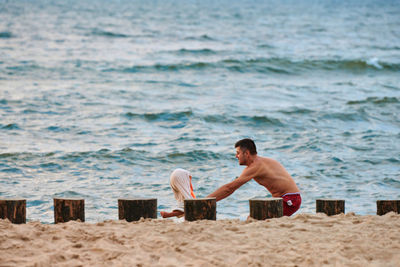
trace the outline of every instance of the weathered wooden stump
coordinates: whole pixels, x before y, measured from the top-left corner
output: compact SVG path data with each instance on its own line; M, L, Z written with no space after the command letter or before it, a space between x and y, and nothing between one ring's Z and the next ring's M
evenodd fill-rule
M317 199L316 202L316 211L317 213L321 213L321 212L326 214L329 216L336 215L341 213L345 213L345 200L327 199Z
M186 221L205 220L216 220L216 198L198 198L196 199L185 199L184 202L184 211L185 219Z
M249 200L250 212L250 217L259 220L263 220L273 218L278 218L283 216L283 199L281 198L254 198Z
M26 200L24 199L0 199L0 219L8 219L13 223L18 224L22 224L26 223Z
M85 221L84 200L85 199L63 198L54 198L54 217L55 223L60 223L67 222L71 220L79 220L83 222Z
M137 221L143 218L157 218L157 199L118 199L119 221L124 219L129 222L133 221Z
M400 200L377 200L377 215L383 215L387 213L392 211L399 214L400 212Z

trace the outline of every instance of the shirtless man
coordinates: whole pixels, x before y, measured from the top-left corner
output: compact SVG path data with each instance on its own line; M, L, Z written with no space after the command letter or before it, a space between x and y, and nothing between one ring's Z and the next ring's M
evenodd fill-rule
M271 193L273 197L283 197L283 213L285 216L289 216L296 212L300 208L301 202L300 190L299 189L290 175L280 163L273 159L259 156L257 154L256 147L254 141L250 139L242 139L235 144L236 152L236 157L238 160L240 165L245 165L247 166L243 171L240 176L233 181L224 185L208 196L209 197L215 197L217 201L221 200L227 197L244 184L253 179L258 183L263 186Z

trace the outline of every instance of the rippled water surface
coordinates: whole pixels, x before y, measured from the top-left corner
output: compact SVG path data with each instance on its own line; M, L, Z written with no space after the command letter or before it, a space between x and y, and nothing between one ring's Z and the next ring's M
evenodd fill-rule
M86 199L86 221L117 219L117 199L124 197L157 197L159 210L169 210L175 204L169 185L169 174L174 168L181 167L192 171L196 194L202 197L238 176L244 167L238 166L233 145L239 138L250 137L255 140L260 155L278 159L293 176L303 193L303 204L300 212L315 212L315 198L340 198L346 200L346 210L362 214L375 214L377 199L400 199L400 5L397 1L244 1L43 1L0 1L0 198L24 197L28 202L28 220L53 221L52 197L81 197ZM246 218L248 211L248 199L257 196L269 196L267 191L252 181L218 204L218 218Z

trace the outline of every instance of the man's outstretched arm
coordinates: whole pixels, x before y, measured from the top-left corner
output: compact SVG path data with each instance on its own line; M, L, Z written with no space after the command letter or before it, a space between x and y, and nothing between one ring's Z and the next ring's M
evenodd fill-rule
M244 184L251 180L253 178L250 176L246 176L243 172L242 175L237 178L233 181L229 183L222 186L215 191L206 197L215 197L217 202L229 196L240 187Z

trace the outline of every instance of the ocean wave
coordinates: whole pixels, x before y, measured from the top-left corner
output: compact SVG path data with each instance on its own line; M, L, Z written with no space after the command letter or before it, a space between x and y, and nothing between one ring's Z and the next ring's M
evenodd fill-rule
M373 147L369 147L364 145L349 145L347 146L355 151L359 151L363 152L368 151L373 151L374 149Z
M107 31L99 29L93 29L90 34L95 36L99 36L113 38L125 38L130 37L130 36L126 34L118 33L110 31Z
M391 163L400 163L400 160L396 158L392 157L385 160L388 162ZM400 184L400 181L399 182Z
M54 194L53 197L66 197L77 198L75 197L84 198L88 198L92 196L85 194L83 194L83 193L70 190L66 190L68 191L59 192Z
M70 129L65 127L55 126L50 126L46 128L48 131L55 132L66 132L70 131Z
M370 59L349 59L335 60L329 59L315 60L293 61L289 61L288 64L293 64L294 68L305 70L314 70L337 71L350 71L357 72L371 70L375 70L400 71L400 64L383 62L375 58Z
M33 207L37 206L46 205L48 202L44 200L31 200L27 202L27 207Z
M368 121L368 117L364 110L360 110L357 112L334 112L323 114L321 115L319 119L326 120L332 120L332 119L344 121Z
M47 162L43 163L39 165L41 169L54 170L52 171L57 170L61 170L63 167L61 163L59 164L55 162Z
M3 31L5 32L0 32L0 39L6 39L13 38L14 36L11 32L7 31Z
M284 58L258 58L256 59L246 59L242 60L236 59L225 59L217 61L185 61L174 63L158 63L146 65L139 65L114 67L110 64L109 67L99 68L100 63L94 62L85 66L87 71L91 70L96 72L100 69L102 72L131 73L177 72L186 71L214 71L218 70L236 73L254 73L269 74L298 75L309 72L323 71L328 72L334 71L337 72L349 72L355 74L359 74L367 72L396 72L400 71L400 64L384 62L377 60L302 60L298 61ZM10 75L28 72L38 72L38 70L47 73L64 73L69 68L79 68L81 63L69 64L65 64L50 68L46 66L40 65L32 61L22 61L15 65L1 65ZM192 54L193 56L206 55L211 55L218 52L208 49L192 50L182 49L174 52L180 54Z
M51 157L55 155L55 153L54 152L46 153L39 153L21 152L12 152L8 153L1 153L0 155L0 159L9 159L14 161L17 160L27 161L41 157Z
M382 46L378 45L373 45L369 48L374 49L386 51L395 50L400 50L400 46L394 45L391 46L391 45Z
M286 115L294 115L305 114L309 114L314 113L314 111L306 108L299 108L295 107L287 110L280 110L279 112Z
M207 160L212 160L226 158L223 154L210 151L200 150L193 150L195 151L183 152L176 152L167 154L167 158L170 159L174 160L174 162L178 161L193 162L197 162Z
M210 49L205 48L203 49L187 49L183 48L176 51L173 51L173 53L180 55L190 54L193 55L212 55L217 54L217 51Z
M400 103L400 102L399 98L393 97L382 97L384 98L376 97L369 97L363 100L348 101L346 104L349 105L371 104L381 105L388 104L393 104Z
M97 161L103 162L117 161L124 164L133 165L138 164L143 167L147 164L154 165L155 162L162 163L183 162L194 162L219 159L229 157L223 154L204 150L195 150L187 152L179 152L167 153L161 156L159 154L155 155L147 151L130 148L125 148L120 150L113 150L103 149L96 151L70 152L66 153L60 153L44 155L35 155L35 153L0 154L0 159L11 160L18 160L26 162L38 160L37 166L41 168L60 169L67 167L71 163L78 163L91 164Z
M357 73L368 71L400 71L400 64L383 62L376 59L364 60L360 59L350 60L298 60L300 61L283 58L257 58L255 59L246 59L242 60L236 59L226 59L214 62L207 62L203 61L195 62L183 62L167 64L137 65L131 67L111 68L103 70L105 72L117 72L130 73L145 72L163 71L167 72L172 71L199 70L205 70L218 69L242 73L254 72L267 74L270 73L291 75L298 74L309 71L341 71ZM189 53L206 53L201 50L196 52L189 50Z
M276 47L270 44L262 44L257 46L259 48L266 48L271 49Z
M66 161L79 162L84 159L87 160L91 159L104 160L115 159L119 159L123 158L136 160L139 156L144 159L148 153L148 152L139 149L139 150L128 148L123 148L125 149L117 150L102 149L95 151L89 151L71 152L65 153L59 156L58 158Z
M268 74L266 73L287 74L295 74L295 69L291 68L289 64L289 60L277 58L271 59L260 58L258 59L239 60L233 59L227 59L220 62L220 65L229 70L235 72L245 73L252 72L263 73Z
M0 99L0 104L2 105L19 104L23 103L23 101L19 100L8 99L2 98L4 99Z
M129 112L124 114L124 116L130 119L140 119L151 122L166 122L177 121L184 122L191 118L197 117L199 119L209 123L232 124L237 122L241 122L249 124L260 124L274 126L285 126L279 119L269 116L261 115L250 116L246 115L238 116L232 116L228 114L211 114L200 116L202 115L195 114L190 110L186 111L176 112L145 113L135 113Z
M102 149L94 151L61 152L59 151L45 153L23 152L18 152L0 153L0 160L5 161L32 162L37 162L38 166L44 168L61 168L64 164L64 162L81 162L85 160L91 160L95 159L100 160L118 159L120 158L137 159L139 155L146 157L147 153L146 151L139 149L123 148L125 149L117 150Z
M14 72L20 72L31 71L35 71L41 68L40 66L35 63L31 62L23 61L22 61L18 63L20 63L20 65L7 66L4 68L8 71L13 71L8 73L8 74L12 74Z
M196 62L192 63L188 63L172 64L166 64L144 65L140 65L129 67L118 69L113 68L104 70L106 72L113 72L134 73L142 73L140 72L148 73L156 71L162 71L166 72L170 71L191 70L200 70L204 69L213 68L212 63Z
M14 123L9 123L11 124L1 125L0 123L0 129L9 130L19 130L21 129L18 124Z
M227 115L219 115L212 114L214 115L207 115L203 117L203 119L205 122L212 123L217 123L230 124L234 123L234 119L226 116Z
M142 114L129 112L125 114L126 117L131 118L140 118L149 121L179 121L186 120L193 115L193 112L190 110L186 111L176 112L170 112L150 113L144 113Z
M267 125L274 126L284 126L284 125L279 119L267 116L238 116L237 118L241 119L240 120L251 124L252 123Z
M387 178L384 178L382 182L386 185L391 187L398 188L400 189L400 181L395 179L386 177Z
M204 34L203 35L197 36L190 36L185 38L185 40L193 40L208 41L215 41L216 39L209 36L210 35Z
M21 174L23 173L23 170L19 168L3 168L5 169L0 169L0 172L9 173L18 174L16 173Z

